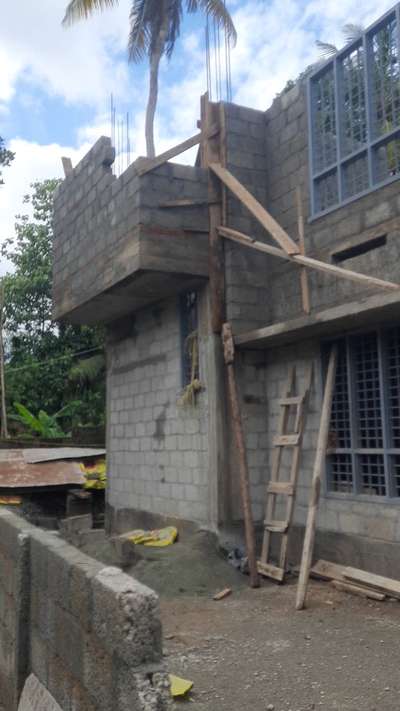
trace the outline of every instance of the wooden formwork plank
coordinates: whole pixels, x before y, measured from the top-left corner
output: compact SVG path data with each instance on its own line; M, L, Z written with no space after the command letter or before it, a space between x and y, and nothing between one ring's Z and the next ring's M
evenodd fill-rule
M301 255L305 256L305 242L304 219L301 188L297 186L296 193L296 200L298 221L299 246ZM300 280L302 299L303 312L310 315L311 309L310 292L307 272L305 267L302 267L300 274Z
M239 400L238 389L236 379L234 361L235 352L231 326L229 323L224 323L222 331L222 339L224 351L224 359L227 371L228 391L231 411L233 430L238 454L240 481L240 491L244 522L246 549L248 560L251 587L259 587L259 582L257 566L255 536L250 493L250 485L245 442Z
M137 171L139 176L141 176L153 170L164 163L200 143L203 137L203 133L201 132L193 136L152 159L142 159Z
M222 226L218 229L222 236L244 246L293 262L311 269L324 272L337 277L342 278L369 286L391 291L400 291L400 284L398 284L367 275L323 262L314 258L304 256L300 254L289 254L278 248L253 239L252 237L233 229Z
M230 172L219 163L210 163L210 168L220 179L226 186L245 206L249 211L271 235L274 239L287 254L295 254L299 252L299 248L286 232L272 216L256 199Z

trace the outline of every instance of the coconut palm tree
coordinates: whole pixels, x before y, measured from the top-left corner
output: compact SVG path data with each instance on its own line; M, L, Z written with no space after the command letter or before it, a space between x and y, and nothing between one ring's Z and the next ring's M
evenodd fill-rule
M207 16L216 21L226 32L231 42L236 43L236 31L230 14L226 7L226 0L132 0L132 5L130 13L130 28L128 44L128 55L130 61L138 63L147 56L149 60L150 69L149 90L146 114L145 128L147 156L151 158L155 156L154 135L154 120L158 95L158 82L160 61L163 55L171 58L180 30L184 8L189 13L201 11ZM82 18L86 18L96 10L101 10L118 5L118 0L70 0L63 21L63 25L68 25Z

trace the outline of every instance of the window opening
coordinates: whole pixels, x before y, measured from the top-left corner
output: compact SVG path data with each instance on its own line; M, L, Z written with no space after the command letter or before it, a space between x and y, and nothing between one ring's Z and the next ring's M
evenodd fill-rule
M332 261L335 263L340 263L355 257L360 256L383 246L387 245L387 235L382 235L373 238L351 247L332 253Z
M400 70L399 53L400 39L399 4L365 32L361 37L339 52L309 79L309 115L311 158L311 175L312 215L319 215L374 188L400 177Z
M181 327L181 349L182 371L182 386L185 387L190 384L193 380L198 379L199 375L198 340L198 296L196 291L190 291L183 293L180 297Z
M340 493L361 494L368 496L400 497L400 326L343 338L338 341L339 352L331 417L327 464L327 487L329 491Z

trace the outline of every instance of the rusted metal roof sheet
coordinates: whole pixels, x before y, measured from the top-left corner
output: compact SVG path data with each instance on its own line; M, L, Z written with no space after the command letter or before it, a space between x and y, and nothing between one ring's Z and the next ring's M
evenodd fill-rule
M52 447L50 448L35 448L23 449L24 457L25 461L30 464L51 461L72 459L79 461L86 458L92 458L106 455L106 450L86 447Z
M0 450L0 489L27 489L43 487L65 486L72 485L79 486L83 484L85 480L78 461L71 460L63 461L55 461L31 464L26 462L24 456L24 451L21 449Z

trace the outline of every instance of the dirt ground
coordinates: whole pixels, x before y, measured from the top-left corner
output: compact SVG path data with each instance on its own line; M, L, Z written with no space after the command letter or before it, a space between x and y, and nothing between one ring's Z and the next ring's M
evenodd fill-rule
M155 589L160 594L164 636L164 648L169 671L194 682L193 690L186 699L175 703L176 711L267 711L308 711L315 709L350 711L400 711L400 601L373 602L338 592L327 583L311 581L307 610L296 613L294 606L296 587L294 579L282 587L266 581L258 591L247 588L247 578L239 573L217 553L213 540L206 533L197 533L166 549L141 549L142 559L128 572ZM231 596L218 602L211 599L215 592L228 586L233 590Z

